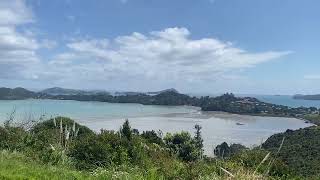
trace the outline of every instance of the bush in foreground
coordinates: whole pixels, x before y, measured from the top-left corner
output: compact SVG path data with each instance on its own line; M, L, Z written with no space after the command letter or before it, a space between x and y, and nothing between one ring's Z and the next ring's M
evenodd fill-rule
M229 155L222 158L212 158L203 156L201 132L201 126L195 126L195 136L186 132L167 134L163 139L161 134L153 131L145 131L141 135L130 127L129 121L126 121L119 132L103 130L99 133L95 133L86 127L80 125L68 118L58 117L37 124L28 130L20 127L7 126L0 128L0 151L9 157L1 156L0 174L5 178L37 178L41 176L51 178L53 172L61 173L58 177L65 179L183 179L223 179L227 178L244 179L258 179L265 178L287 179L293 177L289 167L280 160L276 158L276 154L272 154L265 150L256 149L250 150L240 145L229 145L224 143L217 148L225 148ZM18 174L13 172L10 167L17 166ZM26 172L31 166L35 167L32 171Z

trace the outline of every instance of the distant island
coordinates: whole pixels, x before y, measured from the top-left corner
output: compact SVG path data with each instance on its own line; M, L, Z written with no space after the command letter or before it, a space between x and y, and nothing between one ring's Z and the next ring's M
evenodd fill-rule
M103 91L87 91L58 88L53 88L38 92L29 91L23 88L17 88L13 89L7 88L0 88L0 100L15 100L32 98L35 99L46 99L65 100L88 101L94 101L114 103L137 103L145 105L167 105L174 106L183 105L200 107L202 111L219 111L238 114L265 116L294 117L304 119L307 117L312 117L307 119L315 123L319 124L318 118L320 110L314 107L300 107L296 108L263 102L253 97L236 97L233 93L228 93L215 97L206 96L200 97L193 97L179 93L176 89L171 89L155 92L133 92L111 93Z
M298 94L293 96L294 99L309 100L320 100L320 94L310 95L306 95Z
M30 98L34 98L37 97L37 93L30 91L26 89L20 87L12 89L10 88L6 88L2 87L4 88L0 88L0 100L18 100Z

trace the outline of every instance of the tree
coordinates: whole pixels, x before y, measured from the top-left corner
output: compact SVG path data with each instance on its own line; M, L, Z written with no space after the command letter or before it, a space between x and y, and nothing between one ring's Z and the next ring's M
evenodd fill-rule
M198 157L201 158L203 154L203 140L201 135L201 131L202 127L200 125L196 124L194 128L195 128L196 132L195 130L195 135L194 139L195 143L195 146L198 152Z
M225 142L223 142L223 143L215 147L217 148L214 149L214 153L217 157L222 158L229 157L230 155L230 149L229 145Z
M148 141L150 143L154 143L159 145L163 145L164 144L161 137L159 137L157 133L153 130L151 131L145 131L141 134L141 138L142 137Z
M165 143L168 148L175 154L180 158L185 161L193 161L197 159L197 153L195 145L194 140L188 132L182 131L181 133L177 133L173 134L168 133L164 138Z
M129 121L127 118L123 125L121 129L120 130L121 135L129 140L133 139L132 138L132 132L131 127L129 123Z
M249 149L244 146L240 144L231 144L230 146L225 142L223 142L223 143L217 146L216 147L214 151L214 153L217 157L222 158L227 158L232 156L244 150L245 150Z

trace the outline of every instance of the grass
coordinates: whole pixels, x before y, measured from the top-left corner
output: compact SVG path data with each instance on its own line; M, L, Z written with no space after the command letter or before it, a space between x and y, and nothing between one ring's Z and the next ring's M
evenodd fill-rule
M113 179L120 180L124 179L129 180L145 180L143 179L152 180L166 179L165 178L156 173L156 169L151 169L147 171L144 171L138 168L123 167L107 169L99 168L92 172L84 172L78 171L69 167L61 166L53 166L36 162L21 153L17 152L11 152L4 150L0 152L0 179L9 180L18 180L33 179L35 180L39 179L44 180L48 179L53 180L58 180L62 179L67 180L72 180L99 179ZM255 175L251 172L247 171L244 169L239 169L233 174L223 168L223 173L219 175L214 173L199 177L198 179L204 180L208 179L212 180L233 179L253 179L251 180L260 179L268 179L258 175Z
M131 180L154 179L165 179L160 176L156 175L152 169L148 171L143 173L140 169L136 168L123 167L119 167L120 169L112 168L114 169L97 169L92 172L84 172L78 171L69 167L61 166L53 166L36 162L21 153L17 152L11 152L4 150L0 152L0 180L20 180L31 179L38 180L36 179L47 180L84 180L91 179L95 180L106 179L126 179Z
M67 167L63 167L46 165L36 162L35 162L28 158L23 155L23 154L16 152L0 151L0 179L9 179L7 180L16 179L58 179L88 179L90 174L83 173L78 171L72 170Z

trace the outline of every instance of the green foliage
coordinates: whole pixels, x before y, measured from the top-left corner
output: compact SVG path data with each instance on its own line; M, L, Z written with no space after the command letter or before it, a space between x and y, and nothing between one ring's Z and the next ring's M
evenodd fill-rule
M262 146L263 148L277 154L278 158L282 160L290 169L294 174L303 176L307 177L314 176L320 176L320 128L316 126L312 127L301 129L293 131L288 129L285 133L281 133L271 136ZM285 137L281 149L278 154L278 149L281 145L283 137Z
M184 131L180 133L171 134L169 133L164 137L164 141L166 145L170 150L171 152L175 154L180 158L185 161L193 161L197 159L197 155L196 146L193 139L189 133Z
M223 143L217 146L216 147L214 150L214 154L219 158L227 158L247 149L246 147L240 144L231 144L230 146L225 142L223 142Z
M106 142L98 136L94 135L86 137L85 137L80 140L76 141L75 145L71 148L69 155L76 160L76 167L80 169L93 169L99 167L105 167L110 166L110 165L112 161L112 154L113 152L111 146L108 142Z
M17 127L5 127L7 128L0 127L0 149L6 149L15 150L19 151L25 148L25 144L24 142L28 140L29 136L29 135L23 128Z
M55 177L62 179L191 179L226 179L233 176L237 179L255 179L280 178L285 179L298 178L300 165L294 164L296 160L301 163L302 159L306 160L304 166L308 166L308 177L317 177L318 173L318 159L319 145L318 138L319 128L309 128L292 132L286 132L286 142L282 145L280 136L272 136L263 146L267 150L261 149L250 150L241 145L224 143L215 149L224 149L224 154L215 154L226 158L212 158L203 156L203 141L201 135L201 127L196 124L194 137L187 132L167 134L162 140L162 136L154 131L146 131L141 134L131 129L129 121L125 121L119 132L103 130L99 133L95 133L86 127L78 124L68 118L57 117L37 124L32 128L27 130L20 127L14 127L8 122L5 127L0 127L0 147L3 153L0 157L0 178L15 179L38 179L42 177L49 179L55 179L54 173L61 173ZM307 150L311 149L310 154L298 151L302 149ZM69 139L65 138L66 133L71 133ZM311 159L311 155L315 155L315 160ZM20 173L14 173L13 169ZM299 143L294 142L299 139Z
M144 131L141 135L142 138L146 139L148 143L153 143L157 144L161 146L165 146L164 145L162 138L158 136L158 134L153 130L151 131Z
M72 129L74 125L75 127L75 131L79 130L78 131L77 136L82 137L82 136L86 136L94 134L94 132L87 127L85 126L83 126L77 123L73 120L69 118L65 117L54 117L56 118L52 118L46 121L41 122L37 124L33 127L31 131L36 134L42 132L52 132L58 130L60 131L60 126L61 124L63 128L67 127L70 129ZM48 135L52 135L51 133ZM63 122L62 123L62 124L59 123Z
M234 162L238 163L239 165L249 169L256 170L263 174L269 174L274 176L279 177L285 178L290 176L289 168L280 160L273 156L268 156L268 151L262 149L256 148L252 150L239 151L241 152L235 154L231 157L231 161Z
M320 125L320 115L318 114L308 114L304 116L304 120L305 119L315 124Z
M131 127L129 123L128 119L126 119L121 129L120 130L121 135L126 138L130 141L132 138L132 132Z
M0 179L14 180L19 179L51 179L55 180L66 179L86 179L90 178L90 174L77 171L72 169L68 167L60 166L53 166L41 163L42 162L35 161L27 157L23 154L16 152L0 151Z
M198 156L200 158L202 157L203 153L203 140L201 135L201 131L202 127L200 125L196 124L194 128L195 128L196 131L195 132L194 141L196 149L198 153L197 157Z

